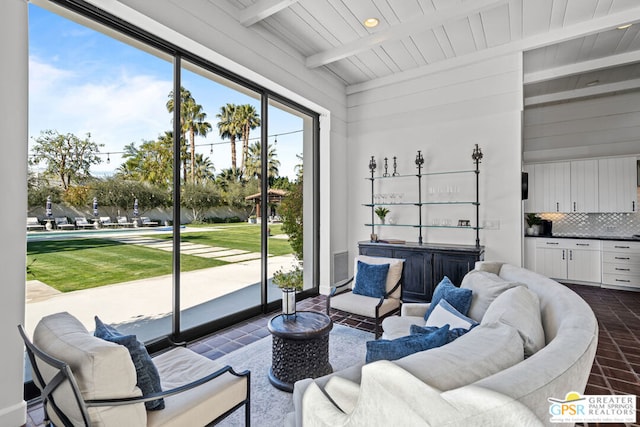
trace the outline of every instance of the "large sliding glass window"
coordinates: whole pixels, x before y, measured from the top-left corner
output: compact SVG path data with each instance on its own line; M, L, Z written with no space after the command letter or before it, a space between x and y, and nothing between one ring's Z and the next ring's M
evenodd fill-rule
M172 271L172 234L157 231L164 227L142 227L141 218L145 217L159 225L172 219L171 113L165 105L172 88L173 65L171 56L150 47L144 50L30 4L30 83L29 124L30 142L29 217L35 217L45 229L28 231L27 256L29 268L27 278L26 328L31 332L39 319L46 315L68 310L90 330L94 329L94 315L146 341L171 333Z
M92 330L95 315L148 343L189 338L279 306L280 290L270 282L274 272L298 264L304 268L305 290L317 290L316 210L314 168L318 142L317 115L257 85L92 8L84 9L78 0L79 10L57 14L30 4L30 154L29 213L41 226L28 231L27 328L32 330L41 316L67 310Z

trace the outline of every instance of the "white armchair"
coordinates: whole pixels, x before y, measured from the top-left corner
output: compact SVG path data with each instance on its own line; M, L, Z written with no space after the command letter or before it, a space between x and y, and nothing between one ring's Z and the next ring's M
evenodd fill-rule
M45 425L68 426L91 426L98 425L106 427L139 426L202 426L216 423L244 405L246 426L250 425L250 404L249 400L250 380L250 371L237 373L229 366L223 366L186 348L178 347L154 357L153 362L158 371L163 391L144 396L137 386L136 368L126 347L94 337L76 318L65 312L46 316L37 325L32 343L28 338L22 326L17 326L24 341L32 368L34 382L41 391L45 413ZM147 411L144 402L164 398L165 407L161 410Z
M329 316L331 308L375 319L375 335L376 339L380 337L381 333L380 325L383 319L399 312L402 304L401 295L402 272L404 263L404 259L365 256L361 254L354 259L354 277L332 288L326 302L326 311ZM380 265L389 264L384 295L380 297L374 297L357 294L351 291L358 285L358 261L368 264Z

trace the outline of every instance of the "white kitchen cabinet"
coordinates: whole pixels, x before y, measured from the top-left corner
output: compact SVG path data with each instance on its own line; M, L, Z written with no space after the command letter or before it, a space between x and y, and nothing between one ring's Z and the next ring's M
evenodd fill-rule
M580 160L580 161L570 161L570 190L571 200L570 211L574 212L591 213L599 211L598 182L598 160Z
M599 159L598 164L598 184L599 212L638 212L637 187L637 161L636 157L622 157L620 158Z
M525 212L571 212L570 182L571 176L569 162L558 162L556 163L528 164L524 166L524 171L529 174L529 191L528 198L524 206Z
M543 181L544 195L543 212L570 212L570 162L560 162L554 163L543 164Z
M566 239L538 238L536 242L535 271L548 277L560 280L590 283L601 283L601 242L597 240L579 239Z
M536 213L544 211L544 189L543 170L541 164L528 164L523 167L524 172L528 172L528 197L524 204L524 211L528 213Z
M567 250L563 249L548 247L536 247L536 269L535 271L543 275L554 279L563 280L567 280L567 269L566 254Z
M614 241L603 241L602 272L602 286L607 287L625 289L636 289L640 290L640 242Z

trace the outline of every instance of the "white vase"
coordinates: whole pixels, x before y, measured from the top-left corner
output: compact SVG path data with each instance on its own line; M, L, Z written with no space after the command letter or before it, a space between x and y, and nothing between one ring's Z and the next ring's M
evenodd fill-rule
M282 289L282 311L284 315L290 316L296 314L296 293L295 289L285 288L287 289Z

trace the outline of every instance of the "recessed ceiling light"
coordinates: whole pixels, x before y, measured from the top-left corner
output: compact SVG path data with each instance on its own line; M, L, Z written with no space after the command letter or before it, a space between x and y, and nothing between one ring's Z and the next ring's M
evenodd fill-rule
M379 20L376 18L368 18L363 21L365 27L369 28L373 28L379 25Z
M586 83L586 86L589 87L594 86L598 84L599 84L599 80L596 80Z
M632 26L634 24L629 23L629 24L622 25L617 27L617 29L621 30L626 29Z

